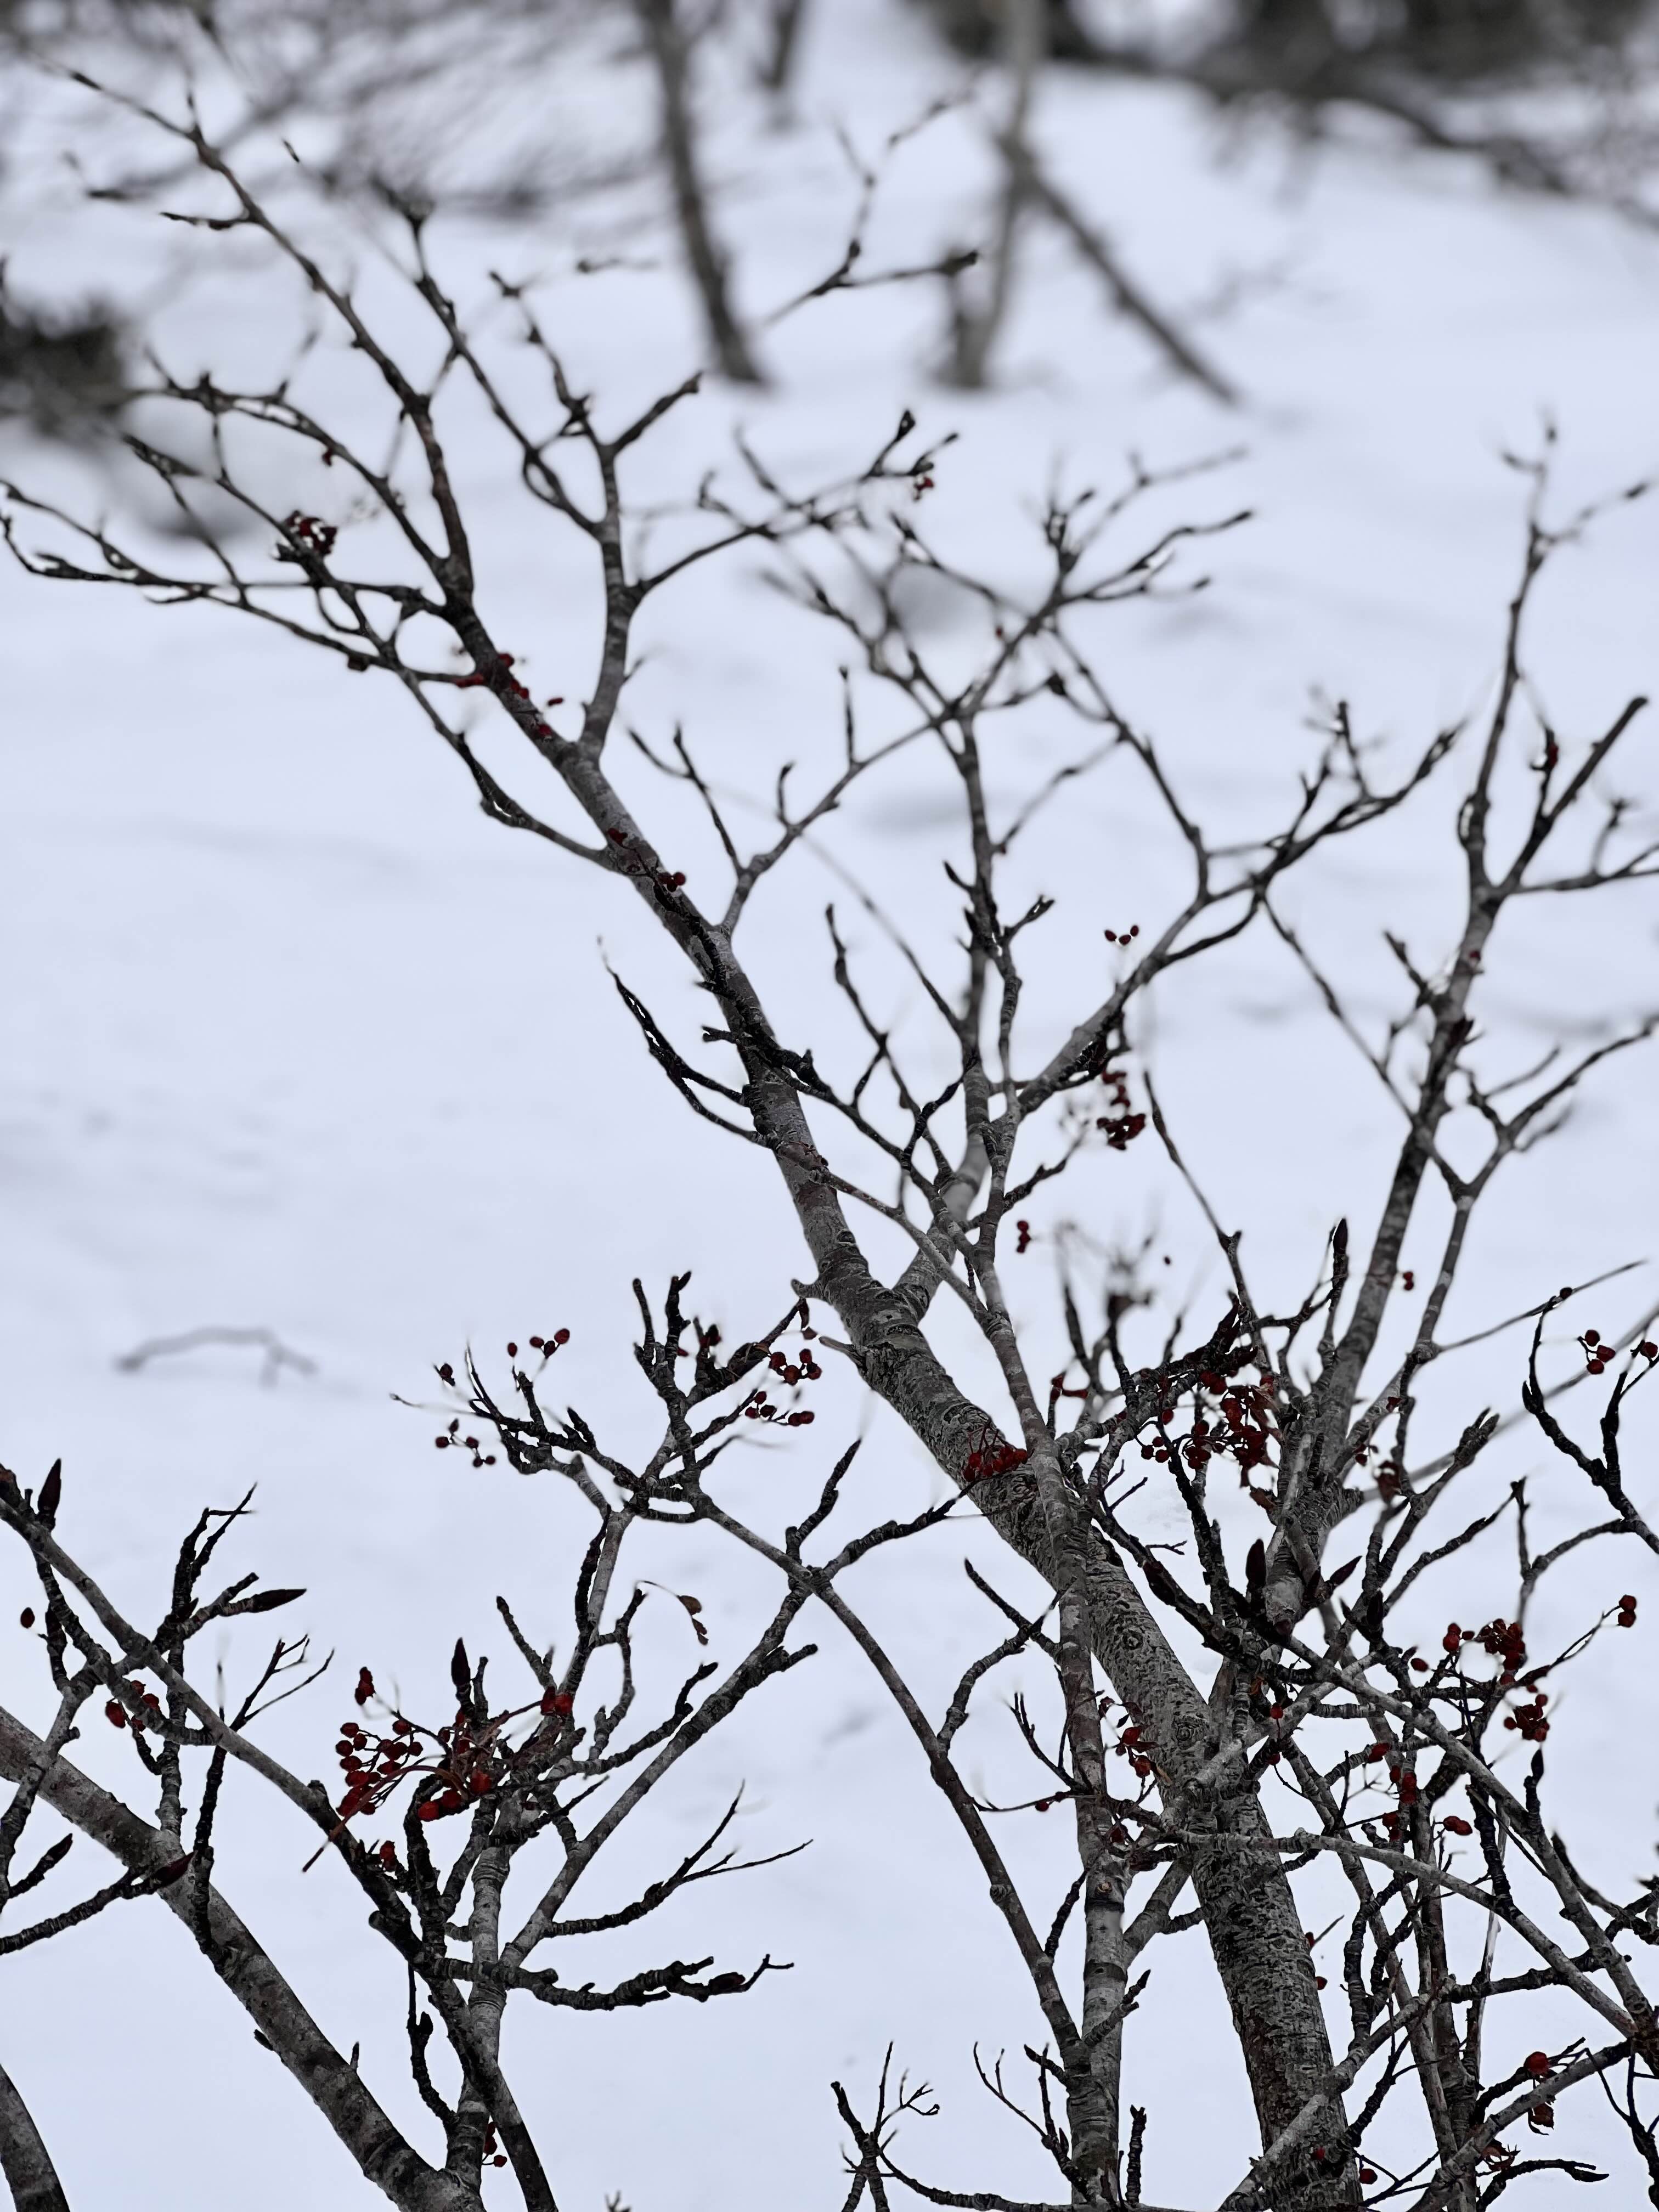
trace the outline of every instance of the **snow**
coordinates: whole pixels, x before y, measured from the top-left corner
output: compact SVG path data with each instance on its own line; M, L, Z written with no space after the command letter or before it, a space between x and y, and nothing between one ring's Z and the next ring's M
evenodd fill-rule
M239 1554L274 1583L297 1583L333 1684L367 1664L441 1703L448 1650L459 1632L504 1665L493 1600L502 1589L534 1632L556 1636L579 1537L568 1500L504 1475L461 1472L394 1399L434 1395L428 1364L567 1324L569 1395L624 1441L646 1435L629 1279L694 1268L699 1309L732 1333L769 1320L803 1256L764 1163L692 1122L649 1065L605 970L607 957L684 1036L698 1008L632 900L483 821L435 743L389 687L248 624L3 574L9 700L0 751L0 1456L26 1480L66 1464L62 1529L131 1614L159 1606L173 1547L199 1507L258 1486ZM1659 460L1659 244L1588 205L1547 204L1495 188L1474 167L1357 143L1309 155L1268 128L1231 140L1172 90L1057 76L1036 119L1056 173L1109 228L1131 267L1178 312L1245 272L1232 310L1194 325L1248 398L1236 416L1170 380L1054 237L1033 240L995 389L942 391L928 376L942 302L934 289L896 287L805 309L761 340L776 387L761 397L713 391L670 420L635 477L663 499L725 463L738 422L794 482L857 465L914 406L926 435L959 433L917 520L964 566L1029 574L1032 510L1049 477L1115 484L1131 449L1160 465L1241 448L1218 471L1156 497L1156 514L1255 518L1188 557L1204 595L1103 616L1098 649L1115 696L1213 819L1267 818L1293 786L1311 690L1352 702L1401 761L1443 721L1480 711L1519 562L1522 488L1499 449L1534 450L1547 410L1560 423L1561 510L1642 476ZM840 2129L827 2084L866 2094L888 2044L940 2089L944 2117L905 2139L915 2162L958 2186L1043 2185L972 2077L975 2045L1017 2051L1038 2022L1001 1929L900 1724L855 1655L827 1628L811 1664L769 1686L595 1880L595 1900L668 1866L746 1780L741 1838L753 1852L813 1846L782 1865L693 1893L596 1974L680 1954L794 1966L740 2001L632 2017L538 2016L509 2028L511 2069L563 2206L838 2203ZM32 2102L76 2204L246 2209L360 2202L366 2194L323 2128L204 1969L170 1917L148 1904L7 1961L6 2061ZM1374 1212L1391 1133L1385 1103L1283 953L1259 935L1164 1001L1154 1041L1160 1085L1198 1169L1279 1292L1311 1279L1330 1221ZM751 98L720 101L721 218L751 311L790 296L835 264L853 193L829 125L842 120L863 149L918 113L954 80L897 0L842 0L818 12L799 121L780 129ZM784 759L833 762L839 643L761 586L746 556L695 573L649 617L632 714L659 740L676 718L712 776L763 799ZM1556 1142L1509 1172L1457 1316L1472 1329L1546 1291L1644 1255L1658 1199L1652 1073L1632 1057ZM229 1793L220 1873L238 1906L343 2047L361 2039L365 2075L426 2145L429 2124L402 2088L401 1985L364 1937L356 1894L331 1863L301 1875L303 1826L240 1779ZM571 272L604 210L580 203L570 225L437 227L435 252L469 296L485 269L552 273L542 310L611 420L696 365L697 333L659 228L641 230L656 266L585 278ZM1152 2107L1148 2190L1169 2203L1204 2203L1237 2178L1248 2105L1196 1936L1161 1960L1129 2039L1129 2094ZM1559 723L1578 737L1652 682L1656 510L1615 508L1546 585L1531 662ZM1169 860L1143 793L1114 764L1032 833L1032 883L1064 891L1032 994L1034 1036L1100 971L1099 929L1167 906ZM463 481L501 632L521 642L538 688L580 694L592 580L476 414L458 416ZM1433 798L1311 877L1292 902L1374 1019L1393 1001L1383 927L1432 956L1449 912L1445 804ZM1651 1000L1651 904L1626 892L1590 918L1540 912L1494 975L1486 1017L1523 1058L1564 1023L1585 1039ZM1592 1656L1559 1736L1560 1795L1593 1791L1609 1878L1644 1870L1650 1848L1650 1778L1627 1747L1652 1740L1654 1674ZM826 842L927 943L951 927L938 775L919 752L902 756ZM27 163L12 172L13 283L71 295L164 284L185 251L136 212L33 198ZM1018 1591L996 1548L955 1529L862 1572L859 1589L938 1705L990 1617L957 1565L964 1541ZM171 289L159 318L169 358L280 362L300 327L289 291L246 257L192 237L187 259L231 265ZM979 133L962 113L908 145L885 183L866 267L927 258L984 220ZM820 1399L819 1425L742 1478L759 1511L805 1494L860 1424L870 1431L848 1512L915 1510L936 1493L916 1450L842 1378ZM816 860L766 890L750 923L758 972L793 1003L787 1041L809 1042L826 965L819 915L828 896L873 963L876 936ZM1152 1161L1132 1155L1087 1186L1102 1238L1155 1225L1176 1276L1215 1292L1202 1227ZM765 1585L710 1534L663 1563L707 1605L716 1651L733 1654ZM141 1340L208 1323L273 1328L318 1364L261 1386L256 1353L212 1349L118 1371ZM5 472L131 509L136 488L6 434ZM575 105L599 143L638 128L638 85L592 53ZM269 1740L311 1772L345 1689L325 1685L272 1722ZM1036 714L995 774L1004 804L1063 757L1060 716ZM1517 1390L1516 1339L1499 1339L1459 1377L1447 1422ZM42 88L34 127L95 163L111 125ZM648 818L678 825L695 889L718 865L641 765L623 774ZM337 348L306 373L342 410L362 410L361 374ZM1012 1844L1039 1895L1064 1886L1058 1837ZM7 1694L39 1719L44 1683L11 1628ZM412 307L355 242L386 326L412 332ZM975 1723L988 1787L1016 1773L997 1723ZM1653 791L1651 738L1638 732L1620 788ZM1035 1326L1051 1327L1040 1251L1020 1282ZM1640 1310L1648 1276L1574 1323ZM119 1741L82 1746L89 1766L123 1773ZM27 1586L14 1556L0 1570L14 1620ZM660 1632L665 1668L690 1656L678 1623Z

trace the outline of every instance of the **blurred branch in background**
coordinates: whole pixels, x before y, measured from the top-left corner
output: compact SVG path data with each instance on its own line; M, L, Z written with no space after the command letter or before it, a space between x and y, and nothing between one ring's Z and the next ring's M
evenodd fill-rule
M640 17L654 68L659 94L661 152L684 257L701 303L713 356L722 374L737 384L759 385L764 380L732 300L729 262L714 237L693 114L690 44L684 24L685 0L637 0Z
M764 382L719 202L766 188L788 140L766 125L794 109L812 112L817 14L805 0L759 0L699 8L682 0L366 0L346 10L323 0L226 0L210 9L179 1L65 0L0 11L0 42L16 71L29 60L58 72L110 55L140 95L183 70L222 112L216 139L267 190L277 140L290 138L324 189L374 210L389 199L501 222L549 224L563 240L597 224L635 249L642 232L671 231L696 298L713 369L738 386ZM1064 70L1071 102L1120 76L1189 84L1261 133L1287 127L1304 139L1340 132L1346 115L1368 109L1428 149L1474 155L1504 179L1534 190L1604 198L1644 222L1659 215L1646 196L1658 143L1659 27L1650 0L1601 0L1567 9L1534 0L1238 0L1235 6L1086 6L1084 0L886 0L895 41L932 21L942 47L989 73L973 90L993 170L981 236L964 235L959 202L945 216L957 234L941 374L965 389L988 384L1035 231L1052 227L1102 279L1112 309L1140 328L1172 372L1227 405L1240 399L1235 380L1184 330L1166 274L1142 280L1085 184L1058 174L1042 128L1044 81ZM82 440L95 433L120 391L121 308L33 299L0 325L0 410L24 416L40 434ZM96 191L104 200L154 200L181 182L188 166L109 154ZM37 159L9 187L20 211L54 186ZM568 96L577 70L615 93L600 105Z
M1422 148L1476 157L1505 181L1531 190L1604 199L1648 222L1659 218L1649 192L1659 145L1652 94L1659 76L1659 23L1651 0L1591 0L1563 7L1547 0L1218 0L1207 7L1047 0L1051 52L1083 69L1191 84L1228 110L1284 119L1306 135L1340 131L1345 109L1386 118ZM909 0L932 15L946 44L968 57L994 56L1005 15L1001 0Z

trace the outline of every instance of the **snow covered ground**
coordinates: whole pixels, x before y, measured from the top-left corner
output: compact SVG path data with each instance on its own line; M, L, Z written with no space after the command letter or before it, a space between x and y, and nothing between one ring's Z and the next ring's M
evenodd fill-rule
M692 1266L702 1310L745 1329L770 1316L802 1265L779 1192L741 1149L692 1124L647 1063L600 952L688 1024L692 999L623 894L478 815L457 774L391 688L349 682L301 649L224 614L159 611L3 571L7 704L0 741L0 1456L27 1480L65 1461L64 1529L90 1566L141 1613L157 1600L177 1537L201 1504L259 1486L245 1543L272 1581L305 1583L307 1619L342 1674L368 1662L434 1702L453 1638L499 1643L493 1599L556 1634L574 1523L550 1492L500 1479L461 1474L392 1394L423 1395L430 1361L568 1325L568 1395L636 1432L630 1279ZM1266 131L1225 141L1202 106L1174 91L1055 77L1036 122L1055 169L1171 308L1193 314L1242 277L1226 311L1194 322L1247 398L1237 415L1170 381L1093 279L1048 236L1025 263L995 390L963 395L929 380L942 303L920 288L821 302L762 340L775 386L760 396L714 391L675 420L641 495L680 491L725 450L731 424L803 480L859 463L909 404L927 433L958 432L921 519L963 564L1017 570L1031 507L1056 468L1067 481L1111 483L1131 450L1160 465L1240 448L1227 467L1163 495L1195 515L1250 507L1249 526L1202 549L1208 593L1103 617L1100 653L1117 697L1212 815L1267 817L1311 744L1303 722L1316 686L1404 750L1487 696L1521 545L1522 488L1499 448L1533 449L1545 410L1559 425L1562 509L1659 467L1659 242L1593 209L1499 191L1474 167L1358 144L1308 158ZM764 1949L795 1966L738 2003L520 2022L518 2061L562 2204L639 2211L840 2202L830 2079L866 2086L890 2040L945 2113L917 2156L960 2185L1037 2178L972 2077L970 2048L1018 2047L1036 2026L977 1876L856 1656L826 1637L684 1779L647 1875L746 1779L744 1846L813 1848L775 1869L693 1893L666 1939L750 1965ZM147 1905L5 1963L3 2055L34 2106L76 2206L324 2208L362 2201L364 2187L165 1916ZM1190 1156L1245 1224L1270 1280L1300 1284L1339 1212L1368 1218L1384 1171L1389 1124L1310 990L1265 939L1171 994L1150 1043ZM834 264L852 194L829 124L865 145L911 118L954 81L907 8L864 0L819 10L798 121L787 131L734 100L714 140L723 222L751 308L787 297ZM726 787L761 796L781 762L834 757L836 641L764 591L741 558L701 574L664 603L633 706L642 731L678 719ZM1461 1298L1469 1328L1652 1248L1659 1160L1651 1066L1632 1058L1546 1152L1514 1170ZM302 1824L248 1790L234 1791L219 1868L224 1887L342 2045L414 2129L398 2084L402 1994L332 1866L299 1871ZM463 292L490 265L550 273L544 312L575 372L617 416L696 362L691 302L658 231L641 234L653 269L583 277L552 218L518 232L439 226L436 251ZM1198 1937L1161 1966L1129 2038L1129 2093L1152 2109L1148 2188L1197 2205L1237 2179L1249 2107ZM1540 601L1534 668L1557 721L1576 735L1659 675L1659 502L1618 508L1564 558ZM1653 910L1637 892L1518 931L1486 1005L1522 1057L1557 1030L1585 1038L1652 999ZM1154 920L1165 894L1142 802L1126 781L1072 787L1027 864L1061 892L1067 950L1033 993L1038 1033L1073 1004L1103 914ZM521 637L538 686L580 693L591 647L584 582L480 428L462 450L465 491L504 632ZM1380 1012L1390 982L1379 933L1389 926L1432 950L1454 885L1435 804L1304 887L1297 910ZM1553 1770L1562 1793L1595 1790L1608 1873L1650 1863L1652 1774L1623 1749L1656 1722L1644 1662L1619 1686L1593 1664ZM72 295L96 284L143 286L178 235L134 213L43 205L15 167L9 201L12 282ZM832 842L844 864L941 938L942 787L918 758L860 799ZM897 157L866 265L891 265L972 235L983 220L986 169L979 137L948 117ZM989 1638L952 1534L866 1579L871 1609L936 1690ZM183 288L159 319L179 364L280 361L296 329L290 297L234 269ZM820 914L838 880L807 860L757 914L763 975L799 983L802 1036L820 986ZM1091 1188L1103 1237L1156 1220L1185 1282L1211 1267L1200 1226L1133 1158ZM136 1343L205 1323L265 1325L317 1363L259 1383L257 1354L231 1348L116 1370ZM711 1539L688 1547L676 1586L697 1590L733 1651L756 1590ZM884 1420L872 1424L861 1496L914 1509L933 1493L915 1449ZM303 1771L322 1769L342 1689L323 1687L271 1727ZM798 1449L799 1474L757 1468L752 1480L805 1481L866 1416L843 1382ZM119 509L135 488L5 439L5 465L24 479L109 497ZM559 96L601 141L633 88L608 66ZM1461 1404L1515 1402L1519 1346L1502 1340L1460 1383ZM43 88L32 115L90 161L111 126ZM1060 758L1062 726L1036 718L1000 775L1012 795ZM44 1686L15 1629L0 1629L5 1689L32 1716ZM1651 738L1638 735L1620 787L1653 793ZM26 1587L10 1555L0 1561L1 1619ZM488 1545L472 1536L480 1482L491 1480Z

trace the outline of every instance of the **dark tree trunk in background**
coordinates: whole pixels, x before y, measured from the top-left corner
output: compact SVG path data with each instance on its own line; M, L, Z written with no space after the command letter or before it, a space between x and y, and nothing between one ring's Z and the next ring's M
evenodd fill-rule
M994 0L924 0L950 44L958 52L975 57L990 57L997 52L1004 36L1005 12ZM1073 10L1073 0L1045 0L1047 46L1051 55L1059 59L1090 58L1098 51Z
M689 57L683 25L674 0L639 0L639 9L658 75L663 151L685 257L701 300L712 349L721 374L733 381L755 385L765 382L731 301L726 258L714 238L690 108Z
M801 32L806 11L806 0L775 0L769 29L769 45L760 70L761 82L767 90L781 94L790 88L799 53Z

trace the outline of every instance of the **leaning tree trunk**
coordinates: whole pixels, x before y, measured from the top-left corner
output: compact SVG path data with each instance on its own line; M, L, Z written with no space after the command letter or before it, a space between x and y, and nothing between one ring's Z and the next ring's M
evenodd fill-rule
M1273 2191L1274 2212L1320 2212L1358 2203L1357 2177L1340 2100L1332 2095L1333 2054L1301 1917L1254 1787L1238 1779L1213 1789L1198 1780L1218 1744L1208 1705L1115 1552L1091 1532L1088 1549L1090 1613L1096 1657L1140 1730L1172 1820L1218 1839L1194 1854L1193 1879L1217 1969L1226 1993L1265 2147L1313 2104L1313 2123L1303 2137L1306 2161ZM775 1057L760 1006L733 962L714 985L745 1061L747 1103L757 1129L776 1156L818 1272L807 1291L837 1313L863 1380L908 1425L944 1472L965 1487L971 1469L993 1462L1002 1442L990 1417L962 1391L932 1350L904 1294L881 1284L868 1266L832 1186L818 1175L810 1127L790 1074ZM1033 1482L1022 1468L973 1482L974 1501L997 1532L1055 1589L1060 1582Z
M1218 1972L1227 1996L1265 2146L1316 2101L1321 2107L1304 2137L1301 2168L1273 2195L1274 2211L1344 2206L1358 2202L1344 2112L1327 2087L1334 2065L1314 1967L1295 1899L1276 1850L1249 1848L1270 1831L1255 1789L1241 1782L1207 1790L1196 1779L1217 1747L1216 1721L1112 1548L1094 1536L1088 1554L1090 1609L1096 1657L1141 1732L1140 1747L1153 1759L1167 1814L1178 1826L1216 1837L1215 1847L1194 1851L1193 1881ZM897 1297L876 1281L856 1253L846 1250L815 1286L841 1316L866 1383L903 1419L945 1470L960 1482L970 1454L994 1455L999 1439L989 1418L957 1388ZM974 1483L974 1500L992 1526L1054 1588L1059 1582L1035 1487L1022 1468Z
M0 2165L16 2212L69 2212L68 2203L46 2146L25 2102L4 2068L0 2065Z
M765 380L732 301L728 262L714 235L692 118L689 61L684 31L673 0L638 0L658 78L662 150L671 185L676 216L688 267L698 292L712 349L720 373L734 382L759 386Z

